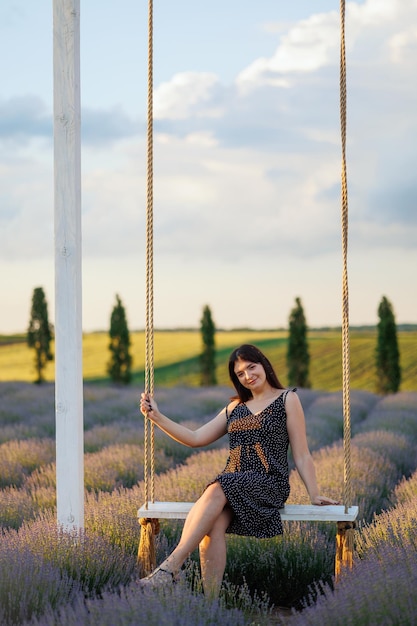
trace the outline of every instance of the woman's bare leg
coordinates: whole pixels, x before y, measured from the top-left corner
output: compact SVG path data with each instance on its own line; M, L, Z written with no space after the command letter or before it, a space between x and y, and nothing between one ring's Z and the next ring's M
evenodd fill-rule
M201 569L202 579L204 591L207 597L218 597L223 577L226 564L226 543L225 532L232 519L233 513L230 507L225 507L221 514L217 519L211 529L200 542L199 546Z
M159 567L175 573L180 569L186 559L197 547L204 537L209 534L218 519L222 514L227 502L225 495L219 483L217 482L210 485L196 502L188 515L184 525L180 541L178 545L167 559Z

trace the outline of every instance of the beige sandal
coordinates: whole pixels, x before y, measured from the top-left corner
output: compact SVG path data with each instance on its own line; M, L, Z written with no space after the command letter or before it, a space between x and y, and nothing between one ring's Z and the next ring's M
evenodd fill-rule
M140 584L147 587L158 587L166 585L171 585L177 582L176 576L171 571L158 567L151 574L144 578L140 579Z

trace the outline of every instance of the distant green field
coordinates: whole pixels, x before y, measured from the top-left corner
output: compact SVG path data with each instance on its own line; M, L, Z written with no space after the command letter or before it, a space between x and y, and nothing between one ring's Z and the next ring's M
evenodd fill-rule
M201 339L199 331L155 331L155 384L160 386L180 384L194 386L199 385L199 354L201 350ZM287 331L242 331L220 332L216 333L217 361L217 376L219 384L228 384L227 361L231 350L242 343L254 343L264 350L274 364L281 382L287 384L286 358L287 340ZM330 391L340 390L342 386L341 335L339 331L325 331L313 330L308 335L311 360L310 374L313 388ZM352 330L350 334L351 374L351 388L375 391L375 360L376 330ZM20 380L30 382L34 380L33 353L19 338L10 338L10 343L3 337L0 343L0 381ZM85 380L101 382L106 382L106 365L109 357L107 333L89 333L83 337L83 372ZM399 331L398 336L400 349L402 373L402 390L417 391L417 331ZM141 387L143 383L144 353L145 340L143 331L131 333L134 376L134 383ZM50 362L46 371L46 380L54 380L54 363Z

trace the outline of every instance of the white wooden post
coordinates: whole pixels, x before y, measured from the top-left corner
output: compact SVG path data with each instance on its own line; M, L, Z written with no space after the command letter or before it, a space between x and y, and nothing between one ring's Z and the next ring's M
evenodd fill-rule
M81 235L81 156L80 133L80 0L53 0L54 113L54 181L55 203L55 360L56 450L57 504L57 521L66 528L82 528L84 524L83 408L82 347Z

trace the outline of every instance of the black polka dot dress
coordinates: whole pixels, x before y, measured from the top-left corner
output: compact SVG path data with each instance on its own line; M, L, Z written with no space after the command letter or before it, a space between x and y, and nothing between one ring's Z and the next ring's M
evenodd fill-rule
M289 479L288 456L289 439L286 424L285 400L289 390L285 391L263 410L254 415L244 403L239 403L227 416L227 427L230 447L229 456L225 469L215 478L221 485L234 514L232 521L227 530L228 533L266 538L282 534L283 530L279 509L283 507L290 493Z

